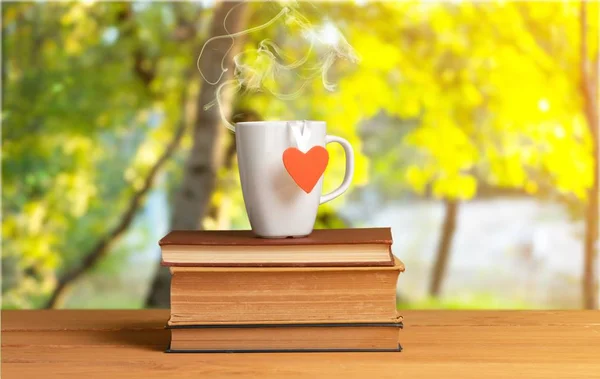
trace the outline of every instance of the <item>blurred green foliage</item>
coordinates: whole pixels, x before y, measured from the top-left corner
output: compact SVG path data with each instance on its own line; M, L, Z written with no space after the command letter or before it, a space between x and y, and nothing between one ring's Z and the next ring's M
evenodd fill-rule
M182 94L188 84L184 73L189 70L189 52L197 40L179 41L173 38L177 18L197 13L196 6L181 4L99 3L95 4L46 2L42 3L4 3L2 16L3 40L3 185L2 224L3 294L5 306L38 307L54 287L57 274L81 262L82 256L117 220L135 189L140 187L147 171L161 151L163 142L168 139L181 116Z
M584 204L594 165L579 89L578 10L577 2L441 2L319 3L312 17L328 16L363 58L357 68L342 62L333 73L339 87L335 93L326 92L318 79L298 98L287 103L262 92L237 98L236 105L253 109L265 119L315 119L327 121L328 132L349 139L357 153L354 186L370 184L391 198L404 193L455 199L472 199L482 186L514 188L532 195L557 197L572 204ZM3 54L3 126L2 279L3 307L40 307L56 285L56 275L81 263L82 256L114 224L184 115L183 93L197 93L201 82L194 66L213 11L192 3L96 3L24 2L2 4ZM248 227L235 164L221 171L211 204L215 210L203 222L209 228ZM167 192L174 191L181 178L181 166L190 141L187 135L179 151L163 171ZM344 170L342 149L330 146L331 163L326 171L325 191L337 187ZM321 207L317 227L340 227L348 224L334 210L344 204L343 200ZM286 39L285 24L249 36L245 43L254 48L262 38ZM253 3L249 25L256 25L272 17L261 4ZM592 17L589 28L590 58L598 53L598 19ZM291 46L288 52L291 60L302 54ZM590 14L597 14L598 2L590 2Z

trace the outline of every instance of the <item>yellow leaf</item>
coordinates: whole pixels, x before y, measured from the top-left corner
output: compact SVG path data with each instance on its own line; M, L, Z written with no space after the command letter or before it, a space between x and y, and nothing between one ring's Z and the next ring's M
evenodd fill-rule
M406 171L405 176L406 180L416 193L420 194L424 194L429 179L426 173L418 167L414 165L410 165Z

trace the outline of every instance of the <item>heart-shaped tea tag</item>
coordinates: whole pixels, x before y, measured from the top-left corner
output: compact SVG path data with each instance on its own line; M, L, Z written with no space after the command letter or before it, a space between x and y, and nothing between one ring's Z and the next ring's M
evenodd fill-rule
M291 147L285 150L283 154L283 162L286 169L289 174L299 187L307 193L311 192L324 172L327 166L329 158L328 150L321 146L313 146L308 152L304 153L297 148Z

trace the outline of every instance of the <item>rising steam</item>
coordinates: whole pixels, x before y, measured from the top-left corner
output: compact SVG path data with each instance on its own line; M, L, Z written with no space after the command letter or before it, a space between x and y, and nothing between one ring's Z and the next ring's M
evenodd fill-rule
M218 84L214 100L205 106L205 110L217 104L221 117L228 129L234 131L234 127L226 118L222 111L221 94L227 86L236 93L241 91L250 92L268 92L277 98L283 100L290 100L298 97L309 82L320 76L325 89L332 92L336 87L328 79L329 71L337 59L345 59L355 63L359 61L359 57L336 27L328 21L319 26L314 26L300 13L298 4L287 2L275 16L265 23L236 33L229 33L226 26L227 17L236 7L232 8L224 19L224 29L228 34L213 37L206 41L198 57L197 66L203 79L212 86ZM225 60L234 43L236 38L274 26L277 23L281 23L294 32L294 37L300 37L304 44L305 51L300 58L287 62L289 58L281 47L269 39L262 40L256 49L252 49L241 52L233 58L234 70L233 79L221 82L226 71ZM221 62L221 74L214 82L206 78L200 67L200 61L207 46L216 39L231 39L232 43ZM288 91L279 90L280 83L293 82L295 87Z

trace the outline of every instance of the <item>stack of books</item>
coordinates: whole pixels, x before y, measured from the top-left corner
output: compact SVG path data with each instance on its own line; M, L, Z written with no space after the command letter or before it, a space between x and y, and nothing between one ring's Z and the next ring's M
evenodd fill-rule
M400 351L399 331L402 327L402 318L396 311L396 285L399 274L404 271L404 265L391 254L391 233L389 228L314 230L310 236L302 238L274 239L259 239L249 231L172 231L160 241L163 265L169 266L171 273L171 314L167 326L171 332L170 352L341 351Z

